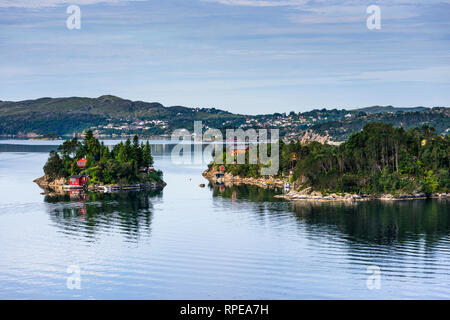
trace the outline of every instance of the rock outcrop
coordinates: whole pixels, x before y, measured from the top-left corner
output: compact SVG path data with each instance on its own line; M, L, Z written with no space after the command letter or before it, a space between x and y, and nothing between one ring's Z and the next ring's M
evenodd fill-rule
M50 188L56 190L62 188L62 186L66 184L66 179L64 178L60 178L50 181L48 177L48 176L45 175L41 177L34 180L33 182L34 182L44 189L48 189Z
M247 177L234 176L230 173L225 173L223 177L223 182L226 186L237 185L241 184L254 185L265 188L273 187L277 187L282 188L286 182L280 179L276 179L269 177L261 177L257 178ZM217 182L215 175L216 171L217 173L216 167L212 167L212 168L203 172L202 175L210 181Z
M339 145L343 142L340 142L332 141L330 136L328 135L321 135L317 133L312 130L306 130L304 134L298 138L301 144L307 144L313 141L316 141L323 144L335 145Z

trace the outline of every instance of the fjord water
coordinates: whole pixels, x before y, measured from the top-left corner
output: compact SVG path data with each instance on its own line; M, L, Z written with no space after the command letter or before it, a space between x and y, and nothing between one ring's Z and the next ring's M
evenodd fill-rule
M201 175L204 164L177 165L171 162L169 145L162 141L155 141L152 145L156 167L163 170L167 187L162 191L109 194L88 194L85 198L53 197L42 195L42 190L31 181L40 175L49 152L58 142L38 141L0 141L0 298L7 299L300 299L322 298L335 299L450 298L450 209L447 200L417 200L413 201L345 203L290 203L272 198L274 192L253 187L216 188L208 185ZM78 266L81 271L81 289L67 289L68 266ZM380 267L380 288L370 290L367 285L369 265ZM206 183L208 187L200 188L199 183Z

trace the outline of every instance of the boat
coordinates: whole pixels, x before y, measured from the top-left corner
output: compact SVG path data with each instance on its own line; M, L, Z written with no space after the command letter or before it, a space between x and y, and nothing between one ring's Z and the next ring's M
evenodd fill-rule
M289 192L290 190L290 183L286 182L284 184L284 188L285 192Z

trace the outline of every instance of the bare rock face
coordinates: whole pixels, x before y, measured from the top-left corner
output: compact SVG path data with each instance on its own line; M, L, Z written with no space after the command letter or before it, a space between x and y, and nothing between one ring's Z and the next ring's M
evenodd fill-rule
M299 137L299 140L301 144L307 144L313 141L316 141L323 144L338 145L342 142L338 142L332 141L329 135L322 136L322 135L316 133L312 130L306 130L306 132L302 135L304 136Z
M41 187L48 187L49 182L48 181L46 176L45 175L41 177L34 180L32 181L34 182L40 186Z
M66 184L66 179L64 178L59 178L52 181L49 181L48 177L45 175L41 177L34 180L33 182L34 182L40 186L42 188L50 188L55 189L59 188L65 184Z

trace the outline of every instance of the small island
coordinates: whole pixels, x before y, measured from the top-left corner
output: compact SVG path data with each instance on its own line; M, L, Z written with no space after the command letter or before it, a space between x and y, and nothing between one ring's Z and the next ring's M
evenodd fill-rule
M42 188L54 192L61 192L82 189L92 191L108 192L126 190L136 190L146 188L159 189L165 186L162 171L153 169L153 159L149 142L144 143L140 142L138 136L134 136L133 140L127 139L125 143L121 142L111 148L95 138L92 131L87 131L81 141L76 137L71 140L67 140L58 147L56 151L51 151L48 159L43 168L45 175L33 181Z
M249 148L234 151L235 156L237 152L245 152L246 164L235 164L236 160L231 163L225 163L226 154L214 155L214 160L203 173L204 177L216 184L248 184L263 187L277 187L285 189L285 194L274 196L288 200L338 201L357 201L378 199L383 200L423 199L428 198L450 198L450 137L438 135L432 127L427 126L406 130L384 123L370 123L365 126L362 131L352 134L348 140L338 146L323 144L315 141L308 143L295 142L285 143L280 140L280 166L277 176L261 176L260 171L263 164L248 164Z

